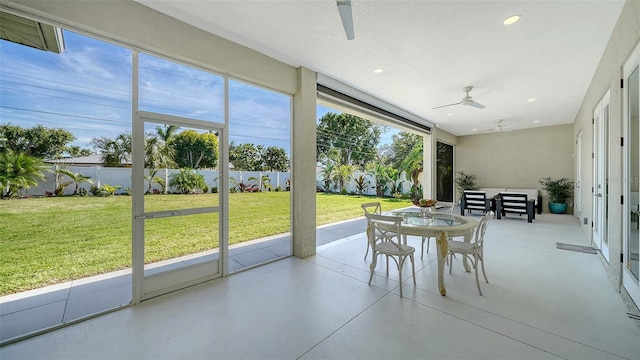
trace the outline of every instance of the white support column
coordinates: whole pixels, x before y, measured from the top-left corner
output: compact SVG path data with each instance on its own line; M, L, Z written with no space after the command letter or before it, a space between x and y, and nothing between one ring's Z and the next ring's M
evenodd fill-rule
M423 189L423 198L428 199L434 199L436 194L434 185L436 173L433 169L433 165L436 161L435 156L435 141L432 141L435 137L433 133L423 135L423 170L420 181Z
M317 85L316 73L301 66L298 70L298 84L297 91L293 98L292 150L291 155L292 166L291 179L291 219L293 250L294 257L304 258L316 254L316 193L315 183L316 151L316 89Z

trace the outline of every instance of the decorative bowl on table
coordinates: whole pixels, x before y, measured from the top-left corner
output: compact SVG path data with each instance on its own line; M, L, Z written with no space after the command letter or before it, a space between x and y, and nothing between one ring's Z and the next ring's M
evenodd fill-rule
M422 199L416 200L418 199L414 200L413 199L413 204L418 207L419 207L420 211L420 216L426 218L427 218L431 217L431 213L434 206L435 207L437 200L429 199Z

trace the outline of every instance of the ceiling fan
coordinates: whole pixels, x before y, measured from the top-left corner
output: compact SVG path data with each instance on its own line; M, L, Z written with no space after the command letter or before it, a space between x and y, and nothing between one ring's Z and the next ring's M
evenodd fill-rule
M466 105L474 107L481 109L485 108L485 106L473 100L469 93L473 88L473 86L467 86L463 88L463 91L466 92L466 96L459 102L435 107L432 109L437 109L439 108L457 105Z
M503 131L507 129L513 127L510 125L503 125L503 119L500 119L495 122L497 123L495 127L491 129L479 131L477 131L477 133L492 132Z
M336 0L337 6L342 23L348 40L352 40L355 38L354 29L353 17L352 15L351 0Z

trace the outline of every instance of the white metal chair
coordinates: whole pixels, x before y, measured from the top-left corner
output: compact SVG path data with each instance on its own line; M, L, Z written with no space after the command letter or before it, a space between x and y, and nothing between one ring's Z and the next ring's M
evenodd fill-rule
M471 242L467 242L450 240L447 241L448 247L450 273L451 275L454 254L461 254L465 258L472 262L473 268L474 268L476 281L479 293L482 296L478 275L478 265L480 264L482 268L482 272L485 280L488 284L484 266L483 247L484 237L489 220L493 217L494 213L490 211L483 215L482 217Z
M402 270L405 260L409 257L411 261L414 287L416 286L414 254L415 248L402 243L401 224L403 220L401 217L387 216L369 213L365 214L372 236L368 238L372 249L372 261L370 265L370 274L369 285L371 283L376 265L378 255L385 255L387 258L387 277L389 274L389 257L393 258L397 265L399 275L400 293L400 297L403 297L402 284Z
M362 209L363 208L365 215L370 213L377 214L381 214L381 206L380 202L371 202L369 203L365 203L361 204ZM366 260L366 258L368 255L369 250L370 246L370 240L368 240L367 243L367 247L364 259ZM366 234L368 239L371 237L371 233L369 225L367 224Z
M456 204L454 203L445 203L445 205L440 209L436 209L442 211L436 211L438 212L452 215L455 209ZM427 243L427 253L429 253L430 241L431 236L422 236L421 247L421 261L423 258L425 240Z

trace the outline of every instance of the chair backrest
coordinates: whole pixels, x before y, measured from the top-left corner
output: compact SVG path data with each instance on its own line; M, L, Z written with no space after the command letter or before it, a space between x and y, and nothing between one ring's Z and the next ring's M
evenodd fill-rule
M378 243L387 241L391 242L400 247L401 239L400 227L403 220L401 217L381 215L370 213L365 213L372 236L369 237L369 242L373 248Z
M440 208L437 208L437 212L449 214L453 214L456 204L452 202L440 202L439 200L438 205L442 205L441 206Z
M483 245L484 237L487 227L489 221L493 218L494 214L492 211L489 211L481 217L478 227L476 229L475 234L475 238L474 240L475 246L481 248Z
M503 209L508 209L513 212L517 212L526 213L527 209L528 196L526 193L506 192L501 192L500 195Z
M466 209L470 209L485 210L486 206L486 193L483 191L464 190L463 195L463 203Z
M366 215L367 213L372 214L381 214L381 206L380 202L372 202L368 203L365 203L361 204L361 205Z

